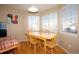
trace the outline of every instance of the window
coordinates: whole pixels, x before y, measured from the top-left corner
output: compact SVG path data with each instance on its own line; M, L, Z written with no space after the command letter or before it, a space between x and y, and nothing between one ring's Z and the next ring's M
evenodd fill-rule
M45 32L55 32L57 29L57 13L55 12L50 14L49 14L42 17L42 31Z
M40 30L39 27L39 16L28 16L28 27L29 31L39 31Z
M66 5L62 8L61 13L62 25L63 25L62 28L63 31L66 32L73 33L77 33L76 23L77 21L77 5Z

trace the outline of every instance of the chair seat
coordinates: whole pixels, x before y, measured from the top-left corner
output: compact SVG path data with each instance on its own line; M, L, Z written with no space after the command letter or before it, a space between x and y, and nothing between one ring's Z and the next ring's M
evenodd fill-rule
M52 48L56 46L58 44L54 43L50 42L52 41L47 41L46 43L46 47Z
M38 44L38 42L36 41L30 41L30 43L34 44Z

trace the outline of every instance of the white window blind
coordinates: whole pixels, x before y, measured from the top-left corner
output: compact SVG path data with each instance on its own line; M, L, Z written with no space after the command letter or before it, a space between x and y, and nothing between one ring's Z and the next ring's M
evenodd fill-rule
M57 13L55 12L47 15L44 15L42 18L42 31L45 32L55 32L57 29Z
M28 30L31 31L39 31L40 30L39 27L39 16L28 16Z
M59 14L61 14L62 24L62 30L66 32L73 33L77 33L76 23L77 21L77 15L78 17L77 12L77 5L66 5L61 9L61 13Z

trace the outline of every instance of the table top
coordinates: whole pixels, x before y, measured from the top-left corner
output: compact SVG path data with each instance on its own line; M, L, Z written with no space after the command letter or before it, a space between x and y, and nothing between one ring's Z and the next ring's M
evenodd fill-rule
M28 32L29 35L31 35L42 38L49 39L50 39L55 36L55 33L51 33L41 32Z

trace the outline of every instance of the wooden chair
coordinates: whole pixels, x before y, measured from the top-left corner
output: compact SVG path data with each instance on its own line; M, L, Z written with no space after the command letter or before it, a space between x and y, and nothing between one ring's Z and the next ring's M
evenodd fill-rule
M57 44L57 33L56 33L53 38L49 41L46 42L46 47L50 48L51 52L52 53L53 53L53 49Z
M46 48L49 48L51 49L49 51L46 49L47 53L48 52L50 52L51 50L51 53L53 53L53 49L57 44L57 33L54 35L55 36L50 39L52 40L47 40L45 41L47 42L42 44L47 47ZM43 48L44 51L45 49L45 48ZM46 44L47 45L45 45L45 44Z
M36 53L36 46L39 42L36 40L35 36L31 35L29 35L29 40L30 46L29 46L31 49L31 45L34 45L34 53Z

